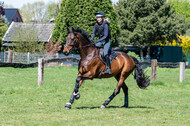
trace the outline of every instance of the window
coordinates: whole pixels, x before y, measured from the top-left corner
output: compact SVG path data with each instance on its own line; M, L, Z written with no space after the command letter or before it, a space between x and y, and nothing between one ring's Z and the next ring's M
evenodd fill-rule
M19 22L19 18L17 16L16 21L17 22Z

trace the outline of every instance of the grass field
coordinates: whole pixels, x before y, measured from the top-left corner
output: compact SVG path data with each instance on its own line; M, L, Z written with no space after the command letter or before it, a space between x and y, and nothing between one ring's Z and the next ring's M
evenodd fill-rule
M99 107L113 92L116 86L116 81L114 78L106 79L96 79L92 81L85 81L85 82L80 89L81 98L74 103L71 110L65 110L64 107L69 100L74 87L75 80L77 73L77 67L57 67L53 68L45 68L45 84L39 88L37 86L37 68L17 69L19 68L0 68L0 125L6 126L7 125L46 125L91 125L121 125L121 126L125 125L129 126L131 125L138 126L146 125L150 126L161 125L179 125L190 126L190 70L186 70L186 79L183 83L179 83L179 69L158 68L157 78L157 82L153 83L145 90L139 89L132 75L125 81L129 89L129 108L121 108L124 102L124 95L122 90L108 106L106 109L99 109ZM150 68L148 68L148 73L150 76Z

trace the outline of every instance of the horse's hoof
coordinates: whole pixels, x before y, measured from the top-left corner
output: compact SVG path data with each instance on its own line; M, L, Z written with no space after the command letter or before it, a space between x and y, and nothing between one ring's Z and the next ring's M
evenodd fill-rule
M65 106L66 111L67 110L71 109L72 108L68 107Z
M125 108L128 108L128 105L124 105L121 107Z
M67 103L65 106L65 109L68 109L66 110L71 109L71 103Z
M105 109L107 107L103 105L100 106L101 109Z
M74 96L77 101L80 97L80 93L78 92L75 94L74 95Z

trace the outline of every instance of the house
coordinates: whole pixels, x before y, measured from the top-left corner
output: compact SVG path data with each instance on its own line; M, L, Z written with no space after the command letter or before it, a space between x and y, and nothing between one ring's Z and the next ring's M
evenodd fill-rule
M0 8L0 15L5 15L5 16L7 19L10 25L12 21L17 22L23 22L22 18L20 14L19 9L15 8L3 8L1 5Z
M18 22L23 22L22 18L20 14L19 9L15 8L4 8L5 11L5 15L8 20L9 23L13 22L11 21Z
M0 6L0 15L5 15L5 12L2 6Z
M41 42L45 42L45 43L49 42L52 36L52 33L55 26L55 23L31 23L33 22L28 23L16 22L12 22L5 34L2 40L4 42L3 46L5 47L12 46L11 42L27 41L31 41L32 38L32 41Z

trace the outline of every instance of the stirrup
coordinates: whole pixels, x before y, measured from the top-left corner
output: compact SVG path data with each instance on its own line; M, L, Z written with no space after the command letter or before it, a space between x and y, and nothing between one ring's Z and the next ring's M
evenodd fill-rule
M112 69L108 68L102 73L105 74L112 74L111 70Z

